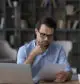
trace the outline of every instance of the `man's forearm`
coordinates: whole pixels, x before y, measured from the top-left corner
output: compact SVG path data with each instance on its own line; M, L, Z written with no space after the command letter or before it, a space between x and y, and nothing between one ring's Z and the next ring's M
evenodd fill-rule
M43 52L40 46L36 46L30 53L28 57L24 63L27 64L28 63L32 64L34 60L35 57Z
M24 63L25 64L32 64L36 55L35 53L30 53L28 57Z
M35 57L34 56L30 56L30 54L24 63L25 64L32 64L34 60Z

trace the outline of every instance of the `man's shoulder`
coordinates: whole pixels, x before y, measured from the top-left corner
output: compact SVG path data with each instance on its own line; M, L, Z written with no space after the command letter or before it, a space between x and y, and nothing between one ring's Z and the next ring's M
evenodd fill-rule
M27 45L33 45L35 42L35 40L31 40L31 41L25 43L24 46Z
M23 47L28 48L29 47L33 47L35 44L35 40L31 40L31 41L24 44Z
M25 50L33 48L35 46L34 43L35 45L35 40L31 40L33 41L28 42L23 45L19 47L19 50Z
M52 42L51 46L52 48L56 48L60 49L64 46L62 46L54 41L55 42Z
M50 51L54 51L58 53L61 52L65 52L65 51L62 45L59 44L55 42L52 43L50 49L51 47Z

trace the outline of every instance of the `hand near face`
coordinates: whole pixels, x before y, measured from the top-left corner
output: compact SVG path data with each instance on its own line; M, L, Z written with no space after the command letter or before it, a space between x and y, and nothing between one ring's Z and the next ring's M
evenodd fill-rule
M55 82L63 82L67 81L70 74L69 73L69 72L62 71L56 74L56 78Z
M31 51L30 55L35 55L36 56L44 52L46 49L41 47L40 45L36 45L36 47Z
M35 57L40 54L44 52L46 49L41 47L40 45L36 45L36 46L30 53L28 57L25 61L24 63L27 64L28 63L32 64L34 60Z

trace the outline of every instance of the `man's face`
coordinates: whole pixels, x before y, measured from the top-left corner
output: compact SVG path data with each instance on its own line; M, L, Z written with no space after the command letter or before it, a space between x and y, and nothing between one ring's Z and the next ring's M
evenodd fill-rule
M46 46L50 46L48 45L52 42L53 38L54 29L52 28L50 28L44 24L42 24L39 30L37 29L35 29L36 34L36 38L39 45Z

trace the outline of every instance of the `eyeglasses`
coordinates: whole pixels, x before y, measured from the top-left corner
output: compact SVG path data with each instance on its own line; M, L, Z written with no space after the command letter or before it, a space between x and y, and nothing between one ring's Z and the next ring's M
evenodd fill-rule
M54 35L53 34L49 34L41 33L39 32L41 38L45 38L46 37L50 38Z

